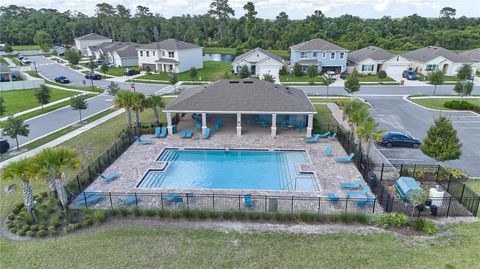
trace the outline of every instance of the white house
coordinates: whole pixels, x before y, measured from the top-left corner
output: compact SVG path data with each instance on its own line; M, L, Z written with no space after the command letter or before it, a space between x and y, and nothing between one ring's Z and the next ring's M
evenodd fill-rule
M260 48L256 48L236 57L232 63L233 72L238 74L243 66L248 66L251 74L262 78L264 74L269 74L273 76L278 83L279 81L279 72L283 65L284 65L284 61L281 57Z
M348 64L347 71L352 72L355 68L359 74L375 74L382 70L383 70L383 65L385 61L389 60L395 56L395 55L383 49L374 46L370 46L348 53Z
M149 66L152 71L161 72L169 72L178 73L186 71L193 67L199 69L203 68L203 48L197 45L174 39L168 39L158 42L144 45L140 45L136 48L138 56L138 65L143 68Z
M476 63L476 70L478 72L480 72L480 48L475 49L467 51L466 51L459 54L467 58L471 61L475 63ZM475 69L471 68L474 70L475 72Z
M126 66L137 66L138 64L137 46L133 45L127 45L122 47L115 50L111 51L108 52L106 58L109 60L107 61L117 67Z
M82 55L87 55L87 50L86 52L87 47L91 46L95 46L105 42L112 42L112 39L99 35L95 33L91 33L77 38L75 38L75 46L77 50L81 51Z
M422 48L416 50L405 53L402 56L410 61L409 68L419 73L426 75L431 71L441 70L445 75L452 76L456 75L459 68L464 64L471 64L473 70L476 70L478 63L474 62L463 55L458 54L454 52L441 47L431 46L426 47Z

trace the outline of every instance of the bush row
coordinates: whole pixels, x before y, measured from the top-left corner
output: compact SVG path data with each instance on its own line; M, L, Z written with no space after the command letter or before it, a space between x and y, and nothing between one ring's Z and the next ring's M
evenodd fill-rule
M460 110L469 110L477 112L480 112L480 106L478 106L467 101L451 100L453 101L448 101L444 103L444 106L451 109Z

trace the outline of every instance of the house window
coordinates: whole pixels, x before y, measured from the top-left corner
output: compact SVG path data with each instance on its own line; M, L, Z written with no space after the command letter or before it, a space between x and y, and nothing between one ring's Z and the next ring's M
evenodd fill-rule
M434 64L427 64L426 69L426 71L436 71L438 67L438 65Z
M331 57L331 59L335 59L335 52L332 52L331 55L330 59Z
M305 52L300 52L300 58L303 59L307 58L307 53Z
M173 58L174 58L174 51L169 51L168 53L168 57Z
M140 56L143 57L143 51L140 51Z
M155 51L152 51L153 56L155 56Z
M162 56L165 56L165 51L162 51Z
M345 53L344 52L340 52L340 59L344 59L344 55Z
M365 72L372 72L374 68L374 65L362 65L362 71Z
M317 56L317 52L313 52L313 57L316 58Z
M326 58L326 54L327 56L326 52L323 52L322 55L323 58Z
M146 57L149 57L149 51L146 51Z

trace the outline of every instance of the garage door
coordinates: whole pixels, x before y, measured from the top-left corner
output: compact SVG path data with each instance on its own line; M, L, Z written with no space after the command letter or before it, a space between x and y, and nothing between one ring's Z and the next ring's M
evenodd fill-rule
M260 69L258 71L259 78L262 79L264 74L268 74L272 75L275 79L276 82L279 82L279 68L273 67L260 67Z
M407 69L407 66L399 65L389 65L391 66L387 66L385 70L388 76L393 77L397 76L401 76L403 71Z

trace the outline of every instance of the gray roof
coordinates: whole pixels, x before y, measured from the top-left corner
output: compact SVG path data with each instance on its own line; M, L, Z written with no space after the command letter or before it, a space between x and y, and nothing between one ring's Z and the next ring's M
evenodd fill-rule
M359 63L364 60L369 58L376 61L385 61L390 59L394 57L395 55L386 50L383 49L378 47L373 46L369 46L349 53L348 56L348 60L354 63Z
M181 41L174 39L167 39L157 43L157 42L153 43L140 45L139 48L144 49L154 49L173 50L179 50L195 48L201 48L200 46L182 41Z
M480 48L476 48L478 49L468 50L470 51L465 51L459 54L461 55L471 60L471 61L475 61L480 62Z
M154 62L163 63L178 63L178 61L174 59L170 58L161 58L157 60Z
M310 101L302 90L261 80L219 80L208 85L187 89L171 103L166 107L165 111L181 111L204 112L264 112L268 113L277 112L316 113L315 109Z
M441 47L431 46L426 47L422 48L402 54L401 56L408 59L413 60L420 62L427 62L440 56L441 56L453 62L460 63L467 62L471 61L466 57L456 53L447 49Z
M136 45L132 44L130 44L116 50L117 53L120 57L125 58L137 58L138 56L136 48Z
M318 65L319 63L319 61L315 59L302 59L301 61L300 59L297 63L301 65Z
M280 63L283 63L283 59L279 56L272 53L266 50L260 49L262 48L257 47L257 48L251 50L236 57L233 62L241 61L243 59L254 53L259 52L260 52L275 60Z
M91 33L77 38L74 39L76 40L112 40L109 38L95 33Z
M6 65L2 63L0 63L0 73L4 74L8 74L12 73L11 69Z
M318 38L317 39L313 39L290 47L293 48L291 49L298 50L306 51L315 50L348 50L335 44L329 42L325 40Z
M105 53L112 52L117 50L128 46L133 46L137 44L130 42L112 42L112 43L104 45L98 49L101 49L103 53ZM104 44L106 43L101 43Z

